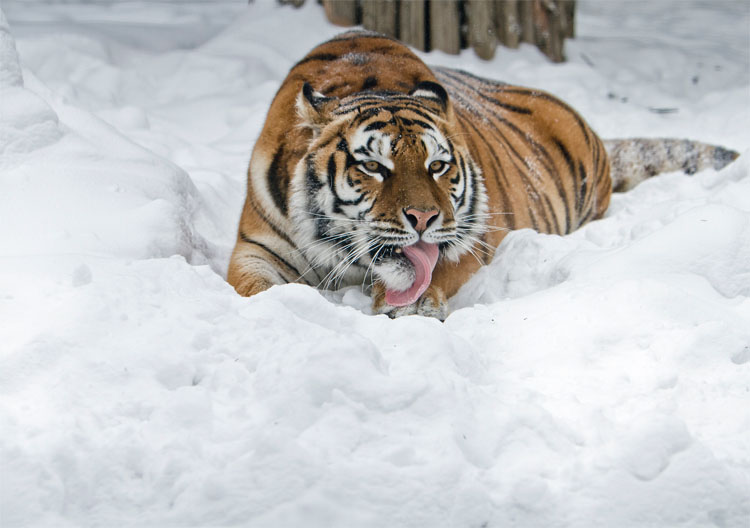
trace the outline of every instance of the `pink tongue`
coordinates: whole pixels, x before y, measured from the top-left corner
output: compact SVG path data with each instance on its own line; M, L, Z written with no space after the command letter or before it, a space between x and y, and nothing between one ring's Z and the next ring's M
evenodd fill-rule
M438 256L438 245L420 241L413 245L403 247L404 254L414 266L416 273L416 277L414 283L407 289L403 291L399 291L387 289L385 299L388 304L394 306L405 306L414 303L424 292L430 284L432 272L436 264Z

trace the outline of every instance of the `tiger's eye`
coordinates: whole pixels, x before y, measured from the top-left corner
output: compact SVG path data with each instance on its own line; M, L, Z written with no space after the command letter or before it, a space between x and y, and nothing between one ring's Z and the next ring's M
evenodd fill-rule
M430 163L429 168L430 172L436 173L441 171L444 167L445 166L445 162L441 160L436 160Z
M374 161L366 161L363 166L366 170L370 172L379 172L380 168L380 164L378 162Z

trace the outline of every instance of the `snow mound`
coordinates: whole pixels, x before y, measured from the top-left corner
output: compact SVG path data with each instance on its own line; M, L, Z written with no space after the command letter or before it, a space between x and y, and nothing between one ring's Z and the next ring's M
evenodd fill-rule
M6 26L1 26L0 55L5 58L0 69L3 94L0 108L3 118L0 130L1 180L3 192L0 196L0 221L4 227L0 234L0 246L12 251L9 256L68 254L72 253L125 258L163 257L179 254L191 259L202 259L203 244L192 228L192 218L199 207L200 197L188 175L177 166L136 145L90 113L56 99L31 75L31 86L38 88L39 94L25 87L17 73L20 69L12 40Z

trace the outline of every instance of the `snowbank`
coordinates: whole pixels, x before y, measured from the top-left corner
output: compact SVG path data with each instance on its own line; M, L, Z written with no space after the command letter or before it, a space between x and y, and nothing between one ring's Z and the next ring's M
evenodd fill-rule
M356 289L322 293L299 285L280 286L251 299L239 298L223 279L244 194L244 170L270 101L287 68L314 44L338 32L311 1L300 12L266 3L47 3L42 10L24 2L4 1L0 21L0 309L0 511L2 526L446 526L610 526L746 526L750 515L750 370L750 77L746 3L584 3L579 8L579 38L568 44L568 64L551 66L531 47L499 52L494 62L482 63L468 51L458 58L432 53L425 59L513 82L544 87L572 103L605 137L675 135L716 142L745 153L723 172L663 175L614 200L607 217L565 238L522 230L509 236L495 259L452 300L454 311L445 323L414 317L395 320L369 315L368 299Z

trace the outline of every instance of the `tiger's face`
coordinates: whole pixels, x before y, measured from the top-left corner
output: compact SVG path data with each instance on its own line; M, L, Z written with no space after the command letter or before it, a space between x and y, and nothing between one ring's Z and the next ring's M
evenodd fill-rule
M410 94L390 93L364 93L340 99L326 98L305 85L298 99L298 109L303 125L312 128L313 137L305 155L298 164L293 183L291 201L300 248L315 267L330 270L322 281L325 287L344 281L366 280L368 274L386 288L386 302L397 307L413 303L429 285L431 272L440 258L456 261L472 247L485 229L486 197L480 173L462 141L450 131L452 114L446 92L437 83L421 83Z

